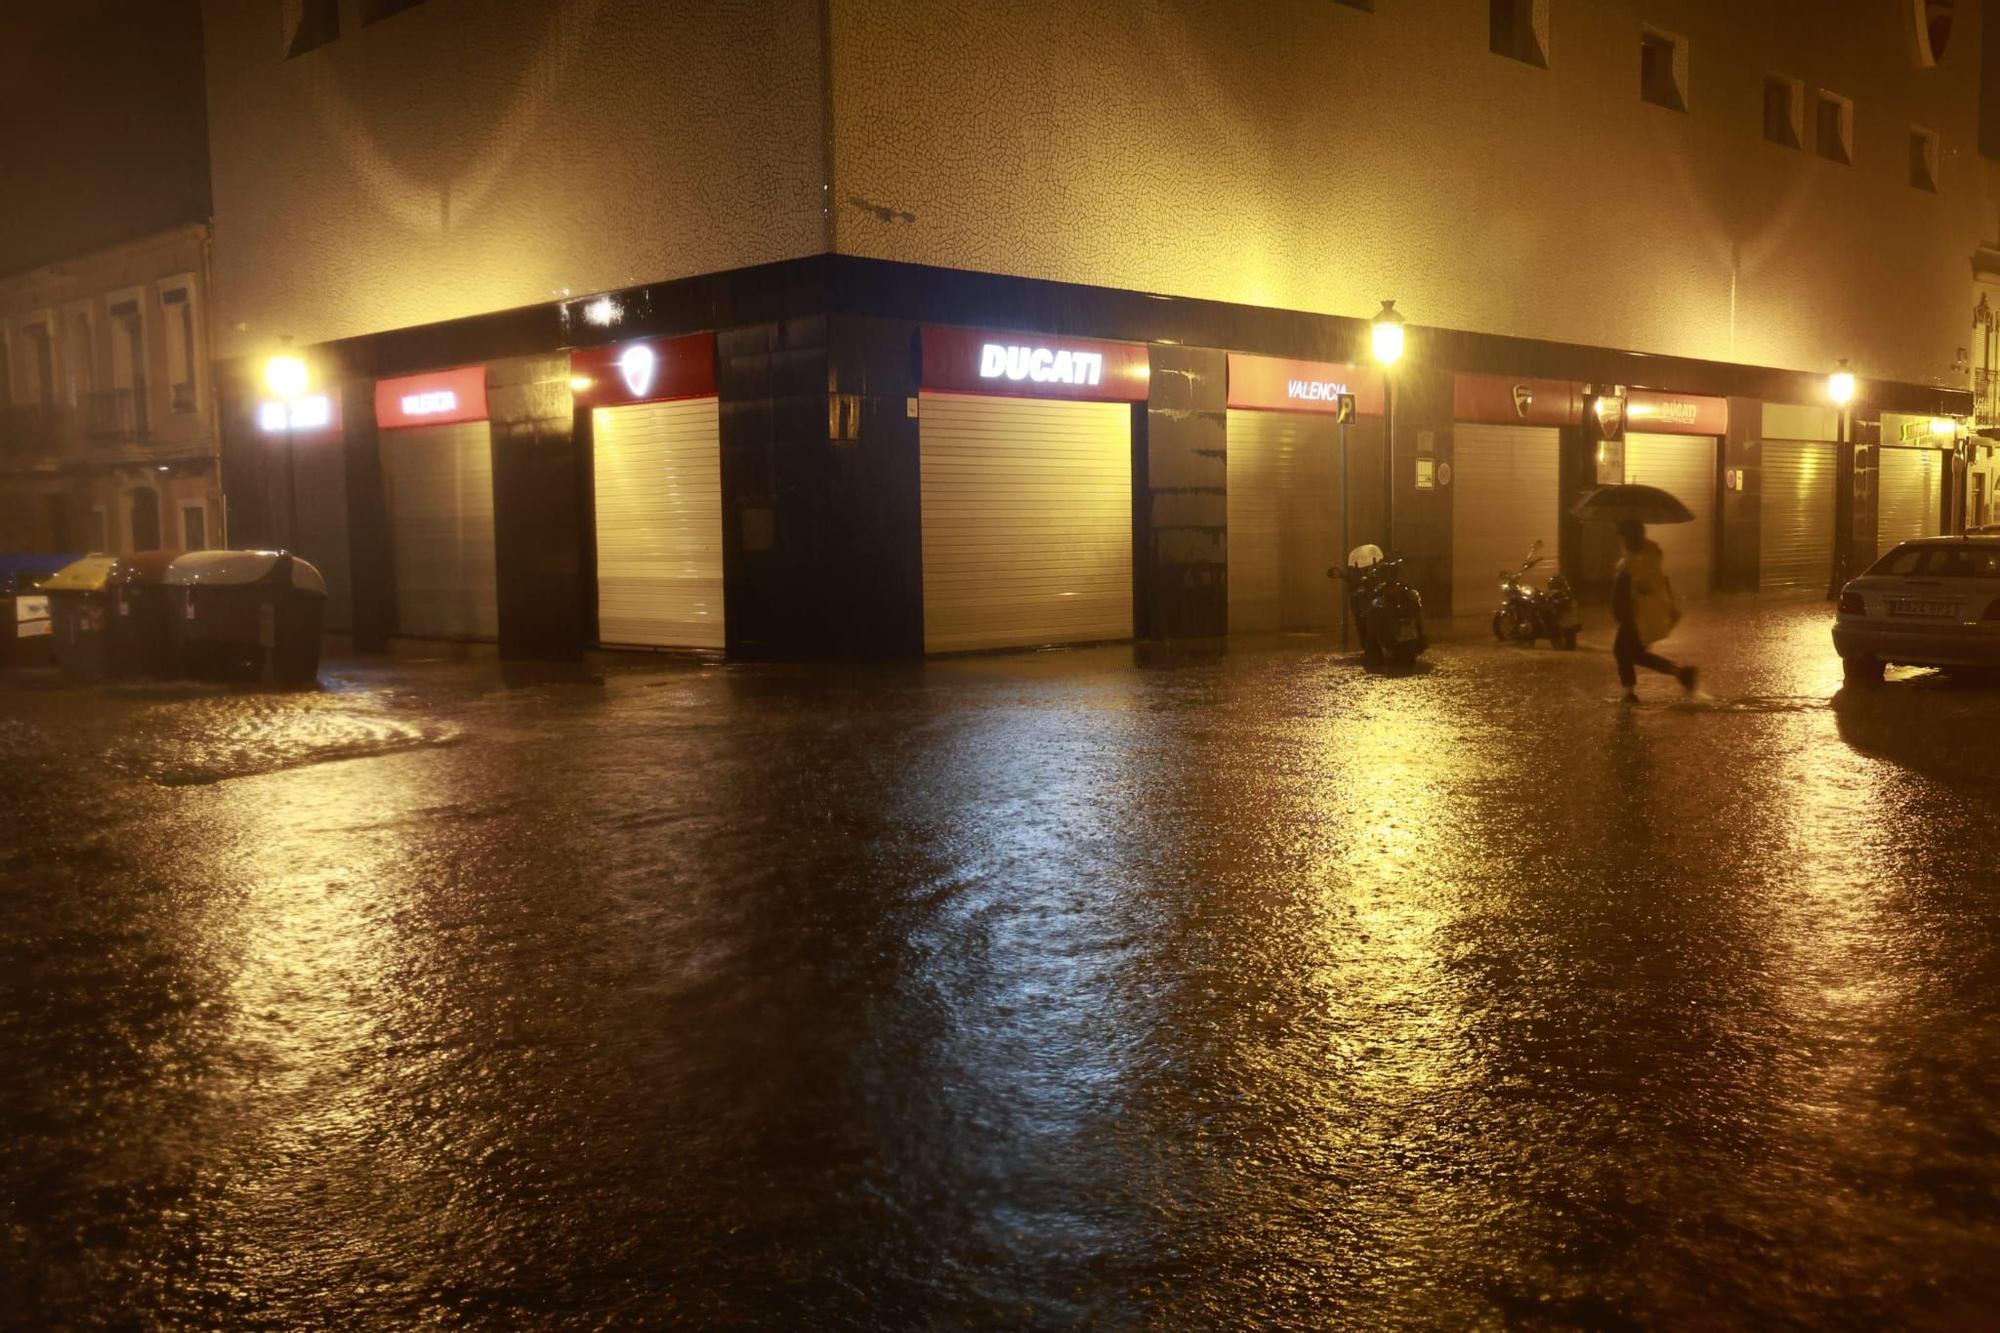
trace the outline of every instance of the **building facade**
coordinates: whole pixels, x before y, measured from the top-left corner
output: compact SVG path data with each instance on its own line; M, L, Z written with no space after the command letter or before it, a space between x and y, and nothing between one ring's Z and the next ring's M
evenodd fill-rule
M208 230L192 224L0 279L0 550L127 552L161 549L201 549L223 544L224 528L217 404L207 325Z
M1664 535L1683 589L1818 591L1892 540L1975 517L1977 259L2000 240L1981 132L1982 15L1972 0L1849 1L1762 16L1718 0L1446 0L1419 5L1079 1L1051 15L953 0L555 0L207 0L207 32L224 441L241 540L296 542L337 584L332 616L367 647L398 635L498 640L504 653L564 656L591 644L717 648L745 656L887 655L1328 625L1335 611L1324 567L1360 540L1401 549L1437 611L1488 613L1495 572L1540 539L1586 587L1609 573L1608 539L1566 518L1572 500L1603 480L1656 481L1686 498L1698 521ZM279 348L304 348L314 381L304 408L267 402L257 370ZM1412 321L1402 362L1372 365L1369 321L1387 298ZM1829 402L1828 375L1844 360L1859 380L1853 403ZM286 458L303 505L286 513Z

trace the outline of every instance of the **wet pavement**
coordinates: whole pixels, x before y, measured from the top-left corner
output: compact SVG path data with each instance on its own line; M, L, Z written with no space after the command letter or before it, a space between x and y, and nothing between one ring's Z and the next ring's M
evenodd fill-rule
M1373 675L1317 638L1177 650L1100 649L881 668L704 667L641 660L510 684L482 663L331 664L322 693L286 697L161 686L0 689L0 1321L35 1324L554 1327L696 1322L767 1326L1966 1326L2000 1305L2000 688L1900 672L1879 692L1841 695L1823 604L1713 603L1670 646L1705 666L1702 698L1651 677L1642 707L1620 706L1601 628L1577 654L1452 641L1405 678Z

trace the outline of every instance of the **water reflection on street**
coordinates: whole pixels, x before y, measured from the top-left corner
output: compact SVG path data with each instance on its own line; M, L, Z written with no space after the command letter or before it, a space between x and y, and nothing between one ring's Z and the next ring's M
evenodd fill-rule
M2000 688L1905 672L1869 694L1841 693L1822 604L1715 604L1674 648L1704 663L1706 697L1683 702L1660 680L1637 710L1618 705L1608 655L1447 641L1409 677L1376 676L1316 638L819 669L620 662L521 682L481 664L337 665L316 695L233 695L188 687L0 688L0 1134L0 1281L20 1322L587 1325L681 1319L781 1326L1976 1323L2000 1302L2000 823L1992 771Z

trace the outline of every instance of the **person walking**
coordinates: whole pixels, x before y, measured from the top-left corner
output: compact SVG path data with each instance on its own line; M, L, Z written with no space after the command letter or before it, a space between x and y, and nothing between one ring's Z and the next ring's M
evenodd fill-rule
M1694 693L1698 676L1697 667L1677 664L1650 651L1650 645L1666 637L1681 619L1681 610L1664 569L1662 548L1647 538L1643 523L1627 518L1615 525L1623 550L1617 569L1612 608L1618 627L1613 649L1625 703L1638 702L1636 667L1674 676L1687 694Z

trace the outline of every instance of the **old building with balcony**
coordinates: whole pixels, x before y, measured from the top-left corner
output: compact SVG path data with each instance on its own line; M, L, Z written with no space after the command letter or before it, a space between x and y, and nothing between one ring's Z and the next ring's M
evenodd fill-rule
M215 402L206 318L209 235L206 225L187 225L0 279L0 550L132 552L159 549L200 549L220 544L223 524Z

